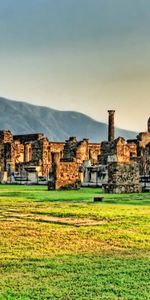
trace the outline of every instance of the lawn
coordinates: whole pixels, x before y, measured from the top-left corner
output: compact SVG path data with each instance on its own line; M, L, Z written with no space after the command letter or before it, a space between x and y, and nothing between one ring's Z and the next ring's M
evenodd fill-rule
M99 189L84 188L78 191L47 191L47 187L39 186L18 186L0 185L0 299L21 299L25 300L34 299L44 300L48 299L73 300L86 300L101 299L116 300L120 299L127 300L141 300L150 299L150 198L150 194L105 195L102 203L93 203L93 197L103 194Z

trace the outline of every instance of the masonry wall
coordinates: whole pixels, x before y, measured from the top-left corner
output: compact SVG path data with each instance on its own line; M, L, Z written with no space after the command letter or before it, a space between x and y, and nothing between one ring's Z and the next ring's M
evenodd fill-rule
M89 159L91 160L91 164L93 164L93 165L97 163L98 162L101 151L101 145L96 143L91 143L88 145L89 153Z
M105 187L105 192L112 193L136 193L141 192L141 188L139 174L139 167L137 163L135 162L130 163L126 164L116 163L118 162L113 162L108 165L108 183Z
M62 152L64 148L65 143L63 142L54 142L50 141L49 144L51 153L52 152Z
M45 139L41 140L41 144L42 154L41 158L42 162L42 173L46 176L48 176L51 166L51 162L50 151L49 142L47 138L43 138Z
M145 147L150 141L150 132L142 132L144 133L140 133L137 137L137 139L138 147L145 148Z
M16 140L16 141L13 142L13 153L12 158L14 161L14 166L15 164L16 163L23 163L25 159L25 149L24 145L20 143L20 142Z
M115 149L115 153L117 158L117 162L120 163L129 163L130 161L130 148L125 142L125 140L120 138L121 139L118 139L115 146L116 146Z
M77 184L80 179L79 174L79 168L77 163L75 162L61 162L59 168L59 175L57 179L56 180L56 189L61 189L66 188L68 189L73 188L77 188Z
M8 171L9 173L11 167L13 167L13 162L14 162L12 158L13 158L13 144L12 146L13 141L13 137L10 131L0 131L0 166L1 172L3 172Z
M83 162L84 161L89 159L89 155L88 140L86 139L82 140L84 141L79 142L75 151L75 156L77 164L81 165Z
M95 144L89 143L87 139L82 139L84 140L78 142L76 138L72 137L64 143L59 142L52 142L45 138L43 134L39 133L34 134L16 135L14 137L10 131L0 131L0 165L1 171L19 172L23 172L27 167L36 166L40 166L40 175L47 176L47 178L52 169L52 156L54 152L58 153L61 160L60 164L60 168L64 169L64 174L67 174L69 167L70 169L70 174L72 173L74 175L67 175L66 178L69 178L68 182L70 183L72 176L75 178L80 178L76 175L84 161L90 160L94 165L97 161L100 150L100 144ZM64 179L65 183L68 179ZM77 171L76 173L75 168Z
M36 134L31 134L15 135L13 136L13 140L17 140L20 141L21 144L27 143L39 140L43 138L44 136L44 134L42 133L34 133Z
M80 178L79 165L75 162L69 162L60 160L60 154L57 152L53 153L52 154L52 170L50 176L48 187L49 190L53 189L57 190L62 189L75 189L79 186L78 185Z
M132 143L133 144L128 144L122 137L119 138L112 142L103 142L101 143L100 158L100 163L106 165L109 161L110 158L112 158L119 163L128 163L131 161L129 160L136 159L137 157L137 145Z

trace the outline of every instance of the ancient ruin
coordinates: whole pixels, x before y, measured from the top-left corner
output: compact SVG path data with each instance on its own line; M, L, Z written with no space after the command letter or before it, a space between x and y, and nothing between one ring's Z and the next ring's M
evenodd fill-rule
M0 179L2 183L8 182L11 183L45 183L52 178L56 179L60 176L59 180L60 184L54 183L54 188L59 188L67 186L73 182L73 184L77 181L81 180L81 166L84 160L88 160L90 158L93 163L96 162L100 153L100 144L91 144L86 138L82 141L78 142L76 138L72 137L65 142L51 142L41 133L25 135L14 135L9 131L5 131L0 131ZM57 172L59 168L60 172ZM56 172L56 174L52 174Z
M100 149L100 155L97 164L93 165L90 164L86 165L85 180L91 182L95 180L96 185L102 185L105 191L111 193L127 193L140 192L142 188L146 190L150 190L150 118L148 121L148 131L146 132L139 133L136 139L132 140L126 140L122 137L115 138L115 132L114 119L115 111L110 110L112 111L108 111L108 141L101 142Z
M65 189L78 188L81 184L85 186L102 186L106 192L115 193L137 192L141 191L141 187L150 189L150 119L149 117L147 132L143 132L139 133L136 139L126 141L123 137L119 137L115 138L115 126L114 122L115 110L108 110L108 140L100 143L90 143L88 139L84 139L80 142L75 137L71 137L64 142L54 142L50 141L41 133L18 135L13 135L9 130L0 130L0 183L38 184L48 184L49 190L54 189Z
M105 191L109 193L138 193L142 191L141 184L140 186L139 168L138 164L135 162L124 163L114 162L110 162L108 165L108 182L105 186Z

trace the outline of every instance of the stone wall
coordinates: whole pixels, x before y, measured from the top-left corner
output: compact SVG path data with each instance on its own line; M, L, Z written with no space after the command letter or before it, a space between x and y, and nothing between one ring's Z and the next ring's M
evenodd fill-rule
M20 141L21 144L27 143L39 140L43 138L44 136L44 134L42 133L34 133L36 134L31 134L15 135L13 136L13 140L17 140Z
M76 165L77 173L83 162L90 159L93 165L97 162L98 156L100 153L100 144L89 143L87 139L83 139L82 141L79 141L74 137L69 138L65 143L61 142L53 142L44 137L44 135L40 133L23 135L15 135L14 137L10 131L0 131L0 167L3 172L8 170L12 172L23 172L26 167L39 166L40 168L40 176L44 176L48 177L49 174L52 170L52 156L54 152L58 153L61 160L60 165L63 164L64 172L68 172L68 168L70 168L70 172L73 172L73 177L77 177L74 169ZM69 179L72 175L67 175ZM71 162L74 163L71 166Z
M115 155L114 146L114 144L110 142L102 142L101 145L101 151L99 159L99 163L103 165L107 165L108 161L108 157L111 156Z
M79 167L77 163L75 162L61 162L59 168L59 175L56 181L56 189L62 189L67 188L65 189L73 188L77 188L77 184L80 179L79 174Z
M77 146L78 142L76 138L77 137L70 137L69 139L65 141L65 143L63 153L63 159L66 161L73 161L75 159Z
M83 139L83 140L78 142L76 138L77 137L70 137L68 141L67 139L64 146L63 157L63 159L66 161L72 161L76 160L78 164L82 164L83 161L89 159L89 154L88 141L87 139Z
M50 141L49 143L50 149L50 153L59 152L60 154L60 158L62 158L63 154L64 147L65 143L63 142L54 142Z
M88 147L89 151L89 158L91 162L92 165L97 164L98 160L99 162L99 158L101 151L101 145L97 143L89 143Z
M89 159L89 153L88 140L86 139L81 140L83 141L78 142L75 152L75 156L77 164L81 165L83 162L84 161Z
M128 144L121 136L114 141L112 142L102 142L101 144L100 159L100 163L104 165L106 165L109 161L110 157L114 157L114 160L118 162L119 163L129 163L130 161L131 160L137 157L137 145L132 143L133 144Z
M142 148L146 148L145 147L150 141L150 132L141 132L137 137L137 139L138 147Z
M11 165L13 165L13 137L11 132L9 131L0 131L0 168L1 172L10 171Z
M56 148L57 151L55 153L51 152L52 162L51 177L50 175L49 189L62 189L66 188L68 189L73 188L77 188L79 183L79 182L83 181L83 169L82 167L84 162L89 160L89 155L91 155L91 161L93 161L97 162L98 156L100 152L100 145L96 144L89 144L88 140L86 139L81 140L83 141L78 142L76 138L77 137L72 137L67 140L63 146L61 143L62 151L60 151L60 144L59 147L59 152L58 149L58 145ZM54 145L53 148L54 150Z
M137 161L139 164L140 171L140 175L149 175L150 167L150 162L149 164L150 158L150 153L149 149L150 141L150 132L141 132L137 137L136 143L137 149Z
M16 141L13 142L13 157L12 157L14 161L14 165L16 163L23 163L25 159L24 154L25 156L25 149L24 145L20 143L20 142L16 140Z
M150 143L148 143L145 147L141 149L141 155L137 157L137 160L139 164L140 171L140 175L146 176L144 175L150 175Z
M24 144L24 162L26 163L31 161L32 157L32 144L27 142L27 143Z
M49 182L48 187L49 190L53 189L57 190L62 189L74 189L78 188L78 185L80 181L80 174L79 165L75 162L60 161L60 156L58 152L55 153L52 153L52 171L51 173Z
M50 154L49 140L47 138L43 138L41 141L41 145L42 153L41 157L42 163L42 171L43 175L48 176L51 166L51 162L52 164Z
M137 157L137 144L135 143L130 143L132 144L128 144L128 146L130 153L130 159L136 159Z
M115 143L115 150L118 164L119 163L129 163L130 161L130 148L126 142L123 138L118 138Z
M9 131L5 130L4 131L0 131L0 142L5 143L9 143L7 142L11 143L13 141L13 137L12 133L8 130Z
M100 153L100 144L94 143L89 143L88 139L84 139L81 141L77 141L76 137L70 137L68 141L67 139L64 145L63 155L63 159L67 161L72 161L76 160L79 165L80 163L80 165L85 161L90 159L92 164L94 164L98 162L98 160Z
M105 192L110 193L136 193L141 192L141 188L139 174L139 167L137 163L136 162L132 162L127 164L123 164L115 162L108 164L108 184L105 185Z

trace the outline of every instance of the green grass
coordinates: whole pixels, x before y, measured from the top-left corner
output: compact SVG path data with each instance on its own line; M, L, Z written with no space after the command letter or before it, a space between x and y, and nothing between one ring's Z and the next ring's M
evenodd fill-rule
M149 257L150 249L150 194L112 195L104 194L104 201L100 203L93 203L93 197L103 193L98 189L85 188L78 191L52 191L48 192L46 187L38 186L18 186L0 185L0 299L43 299L78 300L86 299L90 300L97 299L103 300L108 299L142 300L150 299L150 261Z

